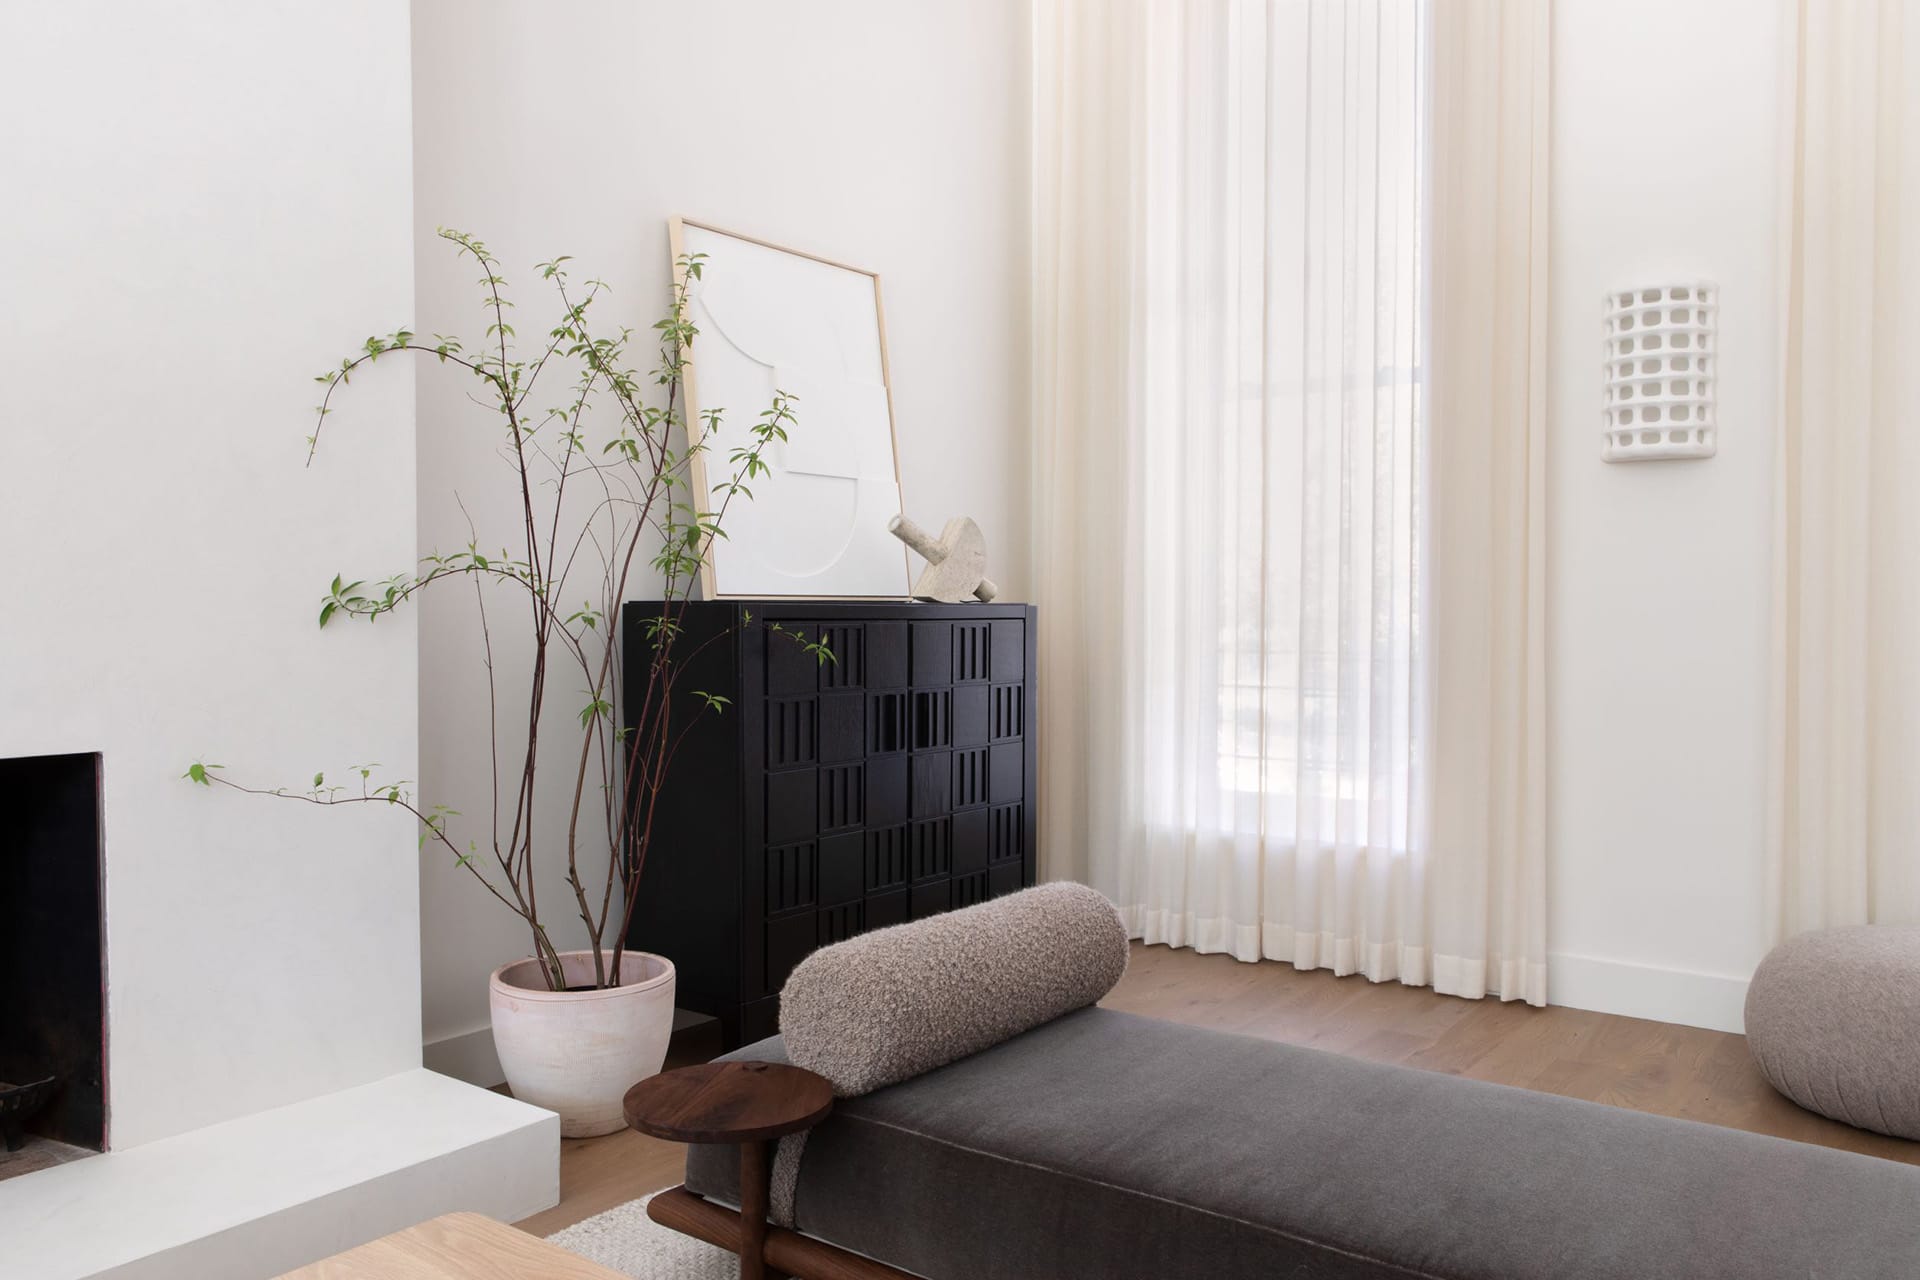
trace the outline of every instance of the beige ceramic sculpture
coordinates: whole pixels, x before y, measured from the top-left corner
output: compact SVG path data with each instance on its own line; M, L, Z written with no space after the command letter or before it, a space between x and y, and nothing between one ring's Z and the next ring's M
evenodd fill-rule
M952 603L974 600L990 603L998 593L998 587L984 576L986 553L983 533L971 518L949 519L937 541L903 515L898 515L889 521L888 530L928 562L912 589L916 598Z

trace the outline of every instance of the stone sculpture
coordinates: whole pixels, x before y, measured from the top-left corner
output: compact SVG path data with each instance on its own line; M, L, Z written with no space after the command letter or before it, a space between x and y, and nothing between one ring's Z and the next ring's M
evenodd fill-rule
M986 555L984 536L972 518L949 519L937 541L903 515L897 515L888 522L888 530L928 562L912 588L913 597L956 604L976 599L990 603L998 593L998 587L984 576Z

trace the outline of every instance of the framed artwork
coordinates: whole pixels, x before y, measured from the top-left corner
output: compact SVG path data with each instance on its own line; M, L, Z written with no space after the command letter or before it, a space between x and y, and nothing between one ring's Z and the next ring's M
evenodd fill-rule
M732 504L700 574L705 598L903 598L910 582L906 548L888 532L888 521L902 510L879 279L875 273L677 217L669 227L677 279L683 255L704 254L702 273L689 287L689 315L697 330L683 378L686 419L697 441L705 413L717 409L724 414L717 435L693 461L692 479L703 496L731 473L726 460L779 390L792 396L795 419L786 442L775 442L764 456L771 473L752 482L753 499Z

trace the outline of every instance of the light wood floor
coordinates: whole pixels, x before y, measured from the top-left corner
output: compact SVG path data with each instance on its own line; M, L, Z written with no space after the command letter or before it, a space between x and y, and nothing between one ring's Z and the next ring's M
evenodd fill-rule
M1752 1063L1742 1036L1576 1010L1466 1001L1403 986L1297 970L1279 963L1245 964L1226 957L1135 944L1128 974L1103 1004L1113 1008L1346 1054L1840 1148L1920 1165L1920 1144L1867 1133L1804 1112L1772 1091ZM519 1225L543 1236L632 1198L675 1184L681 1177L684 1148L629 1132L602 1138L562 1142L561 1204ZM698 1027L676 1039L669 1065L706 1060L718 1051L717 1032Z

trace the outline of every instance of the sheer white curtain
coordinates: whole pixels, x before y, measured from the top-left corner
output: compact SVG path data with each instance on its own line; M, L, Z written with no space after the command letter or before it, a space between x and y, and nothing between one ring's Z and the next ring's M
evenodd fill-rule
M1435 716L1434 571L1429 532L1428 332L1434 96L1434 23L1453 6L1383 0L1042 1L1036 7L1036 574L1043 613L1042 844L1052 874L1086 879L1110 895L1143 939L1414 983L1543 999L1544 938L1530 897L1520 941L1499 937L1515 878L1489 848L1453 850L1454 867L1433 865ZM1469 807L1504 816L1491 768L1469 769ZM1497 196L1507 149L1478 138L1467 170L1491 166ZM1505 319L1492 276L1474 286L1483 318ZM1524 292L1514 368L1531 369ZM1520 113L1545 108L1522 61ZM1483 766L1508 742L1467 742ZM1520 262L1531 266L1528 215L1521 217ZM1483 559L1469 574L1505 572Z
M1920 923L1920 501L1920 368L1913 355L1920 342L1920 16L1896 0L1795 0L1797 50L1789 122L1788 200L1783 225L1786 325L1775 509L1773 675L1769 844L1774 928L1783 936L1811 928L1864 923Z

